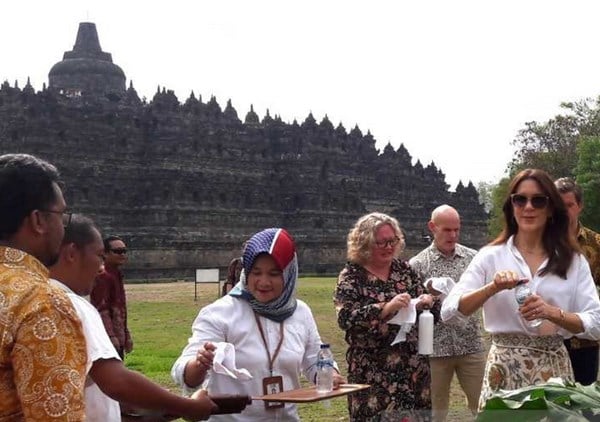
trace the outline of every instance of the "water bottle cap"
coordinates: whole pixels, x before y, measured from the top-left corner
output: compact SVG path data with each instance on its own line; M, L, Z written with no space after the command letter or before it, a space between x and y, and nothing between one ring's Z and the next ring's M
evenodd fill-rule
M324 343L320 345L320 347L321 349L325 348L329 348L330 346L330 344L326 343Z

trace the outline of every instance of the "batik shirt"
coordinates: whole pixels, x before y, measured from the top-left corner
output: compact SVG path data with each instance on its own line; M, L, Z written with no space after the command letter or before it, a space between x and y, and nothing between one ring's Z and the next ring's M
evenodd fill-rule
M474 314L464 321L443 323L440 319L434 327L434 352L431 357L439 357L458 356L481 352L485 349L481 337L481 330L478 314ZM423 250L409 261L412 268L420 274L424 280L434 277L448 277L457 282L477 251L458 244L456 244L454 253L449 257L444 256L433 243L429 247Z
M588 261L595 284L600 290L600 234L597 233L581 225L578 233L577 240L581 248L584 255Z
M127 317L126 296L123 281L123 274L116 268L110 267L106 267L104 272L97 276L94 287L90 295L90 301L96 308L100 314L107 333L113 342L115 338L118 342L117 351L121 354L131 347L131 339L127 324Z
M48 270L36 258L21 251L6 247L0 247L0 420L21 421L83 421L85 407L83 393L87 355L86 346L81 324L69 299L62 291L48 283Z

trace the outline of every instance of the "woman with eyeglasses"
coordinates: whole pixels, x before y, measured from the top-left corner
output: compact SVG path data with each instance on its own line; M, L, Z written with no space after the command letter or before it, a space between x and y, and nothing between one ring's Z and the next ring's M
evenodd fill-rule
M594 340L600 339L600 303L587 261L580 253L574 238L570 235L568 215L560 195L548 173L538 169L525 169L512 179L503 207L504 228L498 237L476 255L442 306L442 319L447 320L454 317L468 316L483 306L484 326L491 335L492 344L489 352L480 399L480 409L484 406L487 399L497 390L510 390L545 382L551 377L573 380L571 365L563 340L573 335ZM529 296L518 294L524 283L533 293Z
M427 356L417 354L418 341L417 330L414 326L406 331L406 340L392 345L401 327L387 322L400 310L409 306L412 298L416 298L417 311L432 307L433 297L425 293L420 276L399 258L404 246L403 236L396 218L380 213L371 213L360 218L349 232L347 243L347 254L349 261L340 273L334 296L338 324L344 332L347 344L348 382L370 384L370 389L351 394L348 399L350 418L355 421L401 420L404 416L414 420L429 420L431 407L429 362Z

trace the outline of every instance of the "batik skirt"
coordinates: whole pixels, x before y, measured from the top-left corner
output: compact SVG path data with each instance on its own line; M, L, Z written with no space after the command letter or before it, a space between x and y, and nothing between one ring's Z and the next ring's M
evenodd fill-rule
M531 336L520 334L492 334L492 341L487 360L479 403L479 410L483 409L487 400L498 390L511 390L547 382L550 377L557 377L572 381L574 378L569 356L562 337L558 335L544 336Z

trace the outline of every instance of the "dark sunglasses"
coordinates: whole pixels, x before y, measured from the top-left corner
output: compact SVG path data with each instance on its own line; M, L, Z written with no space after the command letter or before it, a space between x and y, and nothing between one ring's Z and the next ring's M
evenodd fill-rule
M110 249L110 252L120 255L123 255L127 253L127 249L125 248L117 248L113 249Z
M525 207L527 204L527 202L530 202L533 208L538 209L542 209L547 207L549 201L549 197L545 195L534 195L530 197L520 194L511 194L511 203L515 206L521 208Z

